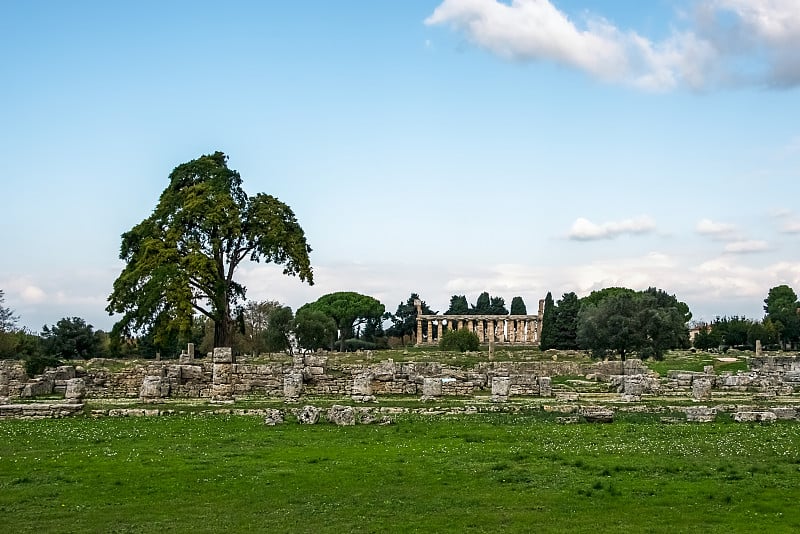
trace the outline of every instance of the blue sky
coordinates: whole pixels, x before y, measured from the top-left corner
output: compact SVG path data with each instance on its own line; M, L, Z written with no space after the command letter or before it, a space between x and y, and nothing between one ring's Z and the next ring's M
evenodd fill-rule
M413 291L442 312L453 294L465 294L472 303L484 289L507 300L520 294L532 311L547 292L584 294L611 285L664 288L689 304L697 319L736 314L759 318L768 288L785 283L800 291L800 55L800 4L793 0L656 0L647 2L566 0L458 0L401 2L58 2L35 1L6 3L0 21L0 176L3 212L0 236L0 289L25 326L36 330L65 316L79 316L105 330L115 321L103 309L120 268L120 235L150 214L174 166L216 149L226 152L249 193L270 192L294 208L311 246L316 283L312 288L268 265L247 265L240 274L251 299L276 299L295 308L330 291L353 290L376 296L391 311Z

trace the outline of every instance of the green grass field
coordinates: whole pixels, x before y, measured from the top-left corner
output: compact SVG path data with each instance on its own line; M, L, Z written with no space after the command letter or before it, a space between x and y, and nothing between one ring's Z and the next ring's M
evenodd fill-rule
M0 422L0 512L9 532L312 532L316 533L387 532L795 532L800 528L800 424L779 424L760 426L729 423L669 425L645 420L599 425L560 425L535 415L498 414L432 418L405 415L389 426L337 427L329 424L264 426L258 417L186 416Z

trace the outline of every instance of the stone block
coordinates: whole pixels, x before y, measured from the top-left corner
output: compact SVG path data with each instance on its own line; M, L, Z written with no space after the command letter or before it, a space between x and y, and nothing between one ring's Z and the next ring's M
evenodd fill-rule
M692 381L692 396L693 400L698 401L710 400L712 396L712 381L707 378L696 378Z
M774 407L770 408L770 411L773 412L778 420L797 420L797 409L794 407L784 406L782 407Z
M275 426L284 422L284 414L281 410L275 409L267 409L264 418L264 424L268 426Z
M86 391L86 386L84 378L74 378L66 381L65 398L69 403L78 403L85 397Z
M350 406L334 405L328 410L326 415L328 421L339 426L350 426L355 425L356 421L354 409Z
M373 394L373 389L372 385L373 375L370 373L362 373L354 376L351 392L351 398L357 402L372 402L376 399Z
M213 363L231 364L235 362L232 351L231 347L217 347L213 349Z
M442 396L442 382L441 378L431 378L427 377L423 379L423 398L434 398Z
M765 411L741 411L743 412L738 412L733 415L733 420L736 422L753 422L768 423L775 422L777 418L776 414L771 411L763 412Z
M308 405L296 411L296 415L297 419L300 424L316 424L319 420L320 413L319 409L313 406Z
M510 377L504 376L494 376L492 379L492 393L491 402L507 402L510 395L511 383Z
M552 397L553 393L552 394L551 377L538 377L539 395L542 397ZM577 399L577 394L575 394L575 399Z
M687 422L699 422L701 423L712 422L716 419L717 413L717 409L712 407L702 406L698 406L694 407L688 407L685 409Z
M614 416L614 411L609 408L601 406L584 406L579 409L579 415L583 417L588 423L609 423L613 422Z
M292 370L284 375L283 386L283 394L285 402L297 402L302 394L303 392L303 375L301 371L297 370Z
M142 400L151 400L164 398L169 396L169 382L160 376L149 375L144 377L140 390L139 395Z

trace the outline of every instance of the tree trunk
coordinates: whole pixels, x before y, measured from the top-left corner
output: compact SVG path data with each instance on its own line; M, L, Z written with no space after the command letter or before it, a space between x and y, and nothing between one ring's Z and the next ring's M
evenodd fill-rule
M229 317L225 316L214 322L214 347L232 347L232 322Z

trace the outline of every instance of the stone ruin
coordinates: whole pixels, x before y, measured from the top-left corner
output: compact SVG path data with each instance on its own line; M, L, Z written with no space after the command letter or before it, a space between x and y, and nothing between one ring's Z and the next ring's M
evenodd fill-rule
M613 421L614 411L656 398L688 401L696 405L673 407L691 422L714 421L719 413L731 413L734 421L768 422L798 418L793 392L800 391L800 360L795 356L752 356L748 371L716 374L712 365L701 371L669 371L665 377L654 374L639 360L588 362L550 360L509 362L485 361L466 369L437 362L381 362L339 363L324 353L296 354L291 362L258 364L237 362L230 349L218 348L207 358L196 359L192 345L177 361L149 361L114 372L103 366L103 359L90 362L85 366L60 366L35 377L27 377L20 361L0 361L0 417L61 417L82 412L84 399L131 399L146 404L162 405L178 399L196 399L216 404L231 404L240 399L279 399L290 406L316 398L348 399L357 406L312 410L310 403L291 412L297 419L308 424L324 418L342 425L378 417L372 408L357 405L388 403L393 396L415 397L427 404L451 397L480 398L502 410L514 410L521 400L563 411L565 421ZM42 396L63 395L64 402L20 403ZM283 420L285 413L277 410L264 417L274 425ZM751 401L774 403L774 407L753 406ZM143 413L166 413L156 408L139 410ZM556 381L551 377L583 377Z

